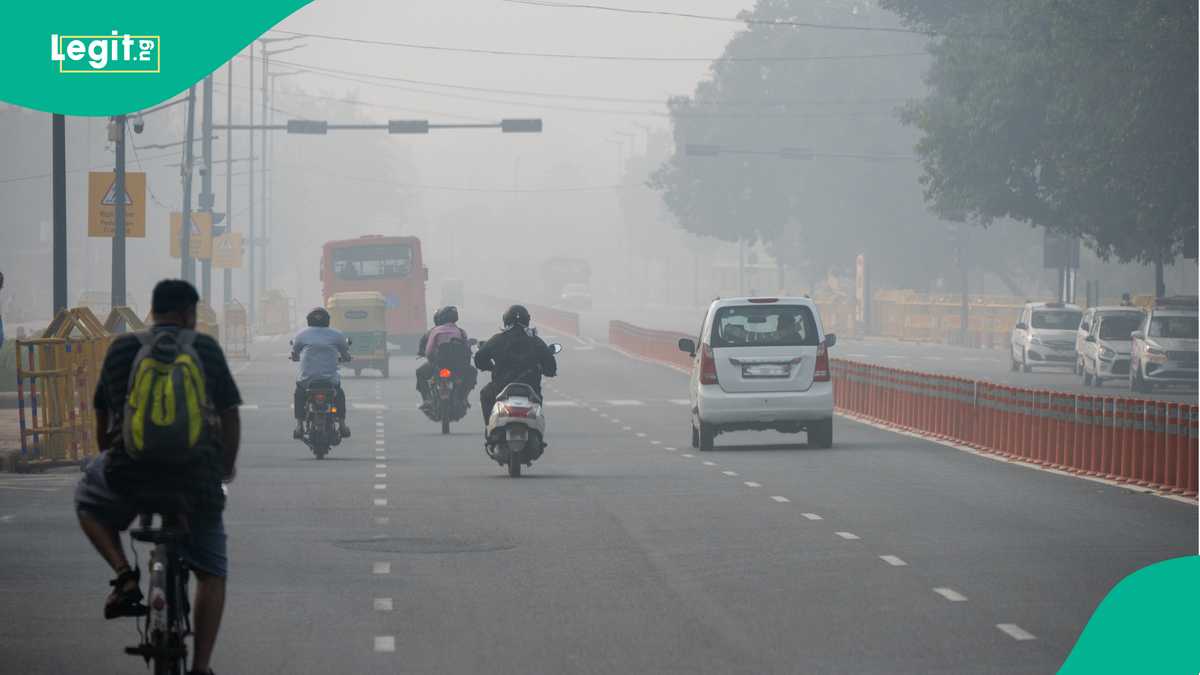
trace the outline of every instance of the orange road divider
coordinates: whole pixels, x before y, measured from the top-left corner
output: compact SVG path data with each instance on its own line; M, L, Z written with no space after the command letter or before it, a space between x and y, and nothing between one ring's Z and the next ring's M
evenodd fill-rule
M885 425L955 443L1009 459L1085 476L1098 477L1193 498L1197 496L1198 454L1200 450L1200 406L1171 402L1079 394L1001 385L985 381L887 367L832 358L835 404L839 411ZM614 320L609 325L609 345L628 354L684 369L690 368L692 359L677 348L678 339L694 337L680 332L652 330Z

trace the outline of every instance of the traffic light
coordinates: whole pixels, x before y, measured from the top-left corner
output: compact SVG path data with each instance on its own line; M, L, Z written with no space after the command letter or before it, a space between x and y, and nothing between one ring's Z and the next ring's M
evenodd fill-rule
M323 135L327 134L329 124L325 121L292 119L287 121L286 131L290 134L302 134Z
M542 119L503 119L501 122L501 129L503 133L541 133L543 129Z
M428 120L388 120L388 134L428 134L430 127Z

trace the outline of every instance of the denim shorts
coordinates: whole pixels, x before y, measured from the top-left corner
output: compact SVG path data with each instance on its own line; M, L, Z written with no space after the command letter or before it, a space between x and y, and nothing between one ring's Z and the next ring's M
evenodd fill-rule
M108 456L105 452L89 463L75 491L75 503L77 511L86 513L105 524L122 531L128 528L138 515L132 499L113 490L110 486L105 468L108 464ZM222 578L227 577L227 537L224 526L222 511L197 511L187 514L189 537L182 547L180 553L191 569Z

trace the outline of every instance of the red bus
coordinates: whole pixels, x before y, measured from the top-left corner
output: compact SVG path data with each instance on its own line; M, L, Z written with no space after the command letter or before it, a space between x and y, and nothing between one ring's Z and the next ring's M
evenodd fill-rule
M332 294L349 291L378 291L387 299L387 329L389 342L397 344L406 352L415 353L420 337L426 331L427 323L425 292L428 270L424 267L419 239L415 237L395 237L379 235L369 235L354 239L327 242L324 246L321 265L322 294L326 304Z

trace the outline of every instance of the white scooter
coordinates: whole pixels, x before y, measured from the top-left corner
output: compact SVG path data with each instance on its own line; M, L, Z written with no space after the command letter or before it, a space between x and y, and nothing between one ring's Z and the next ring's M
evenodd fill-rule
M546 423L542 399L530 385L517 382L507 385L497 396L496 402L489 417L485 450L490 458L502 466L507 466L509 477L520 477L522 464L529 466L541 456L546 446L545 441ZM556 355L562 351L562 346L556 343L547 346Z

